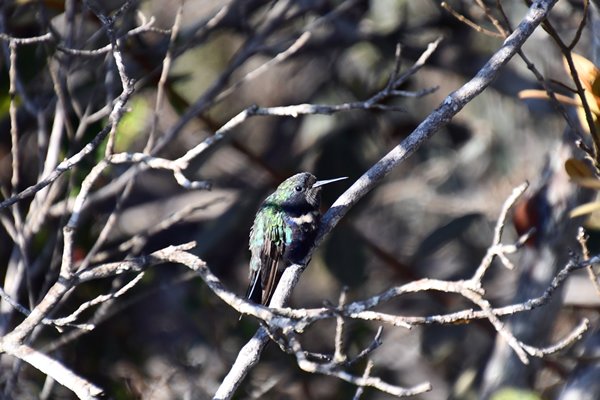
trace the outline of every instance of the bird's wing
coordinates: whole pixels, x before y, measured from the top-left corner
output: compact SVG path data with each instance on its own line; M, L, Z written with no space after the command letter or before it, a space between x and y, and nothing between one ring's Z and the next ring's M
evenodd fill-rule
M247 297L253 301L264 305L268 305L276 284L278 275L278 266L285 252L286 242L285 230L282 223L271 223L268 227L262 219L257 218L251 232L251 244L250 248L252 255L250 274L250 285L248 290Z
M272 235L275 236L274 240L266 241L261 252L262 269L261 274L262 296L261 303L267 306L275 288L278 274L278 266L285 250L285 240L280 235L280 229L273 229Z

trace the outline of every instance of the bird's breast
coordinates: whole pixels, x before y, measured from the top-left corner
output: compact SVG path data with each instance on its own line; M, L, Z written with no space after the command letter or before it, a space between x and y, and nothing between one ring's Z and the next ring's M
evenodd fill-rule
M318 221L318 213L313 211L297 216L290 215L289 220L292 224L300 226L306 229L311 228L315 229Z
M286 257L288 262L295 263L301 261L306 255L315 238L318 227L320 214L316 211L310 211L299 215L288 214L284 217L287 225L290 227L291 235L287 244L286 251Z

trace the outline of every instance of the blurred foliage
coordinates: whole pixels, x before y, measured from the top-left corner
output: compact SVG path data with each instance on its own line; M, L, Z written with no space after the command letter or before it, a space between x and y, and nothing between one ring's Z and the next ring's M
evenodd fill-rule
M542 398L535 393L530 391L508 388L510 389L503 389L499 391L492 396L490 400L541 400Z
M115 152L133 151L133 150L142 146L134 145L147 137L151 128L152 110L152 106L148 103L148 99L141 97L135 97L130 104L130 111L125 114L119 125L116 135Z

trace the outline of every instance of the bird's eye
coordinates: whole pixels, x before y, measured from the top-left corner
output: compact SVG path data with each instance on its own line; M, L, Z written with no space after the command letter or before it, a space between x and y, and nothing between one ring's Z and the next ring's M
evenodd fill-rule
M297 192L301 192L302 191L302 187L300 186L296 186L295 189Z

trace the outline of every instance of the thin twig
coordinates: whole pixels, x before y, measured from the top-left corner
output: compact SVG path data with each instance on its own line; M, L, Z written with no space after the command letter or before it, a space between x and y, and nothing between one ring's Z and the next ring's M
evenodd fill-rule
M503 36L501 33L495 32L485 28L471 20L462 14L453 9L447 2L443 1L440 5L445 9L453 16L458 20L476 31L492 37L503 38Z
M363 379L365 379L369 377L372 369L374 365L372 361L368 360L367 364L363 373ZM360 400L364 391L364 386L358 386L354 395L353 400Z
M472 278L476 285L480 286L485 273L490 266L495 256L503 255L507 249L506 247L500 245L501 237L506 221L509 210L513 207L517 200L521 197L528 187L528 183L525 183L512 190L514 191L510 195L505 201L495 227L492 245L489 247L487 252L476 272ZM516 248L511 248L512 252L516 251ZM508 261L507 259L504 264Z
M582 253L582 258L584 261L588 261L590 257L589 250L587 244L588 236L585 231L583 227L579 227L577 237L578 242L580 245ZM597 274L594 269L594 265L592 264L586 267L586 269L589 279L592 283L595 289L597 294L600 295L600 282Z
M299 342L293 332L289 332L287 337L291 347L295 353L298 365L303 370L312 373L316 373L333 376L358 386L366 387L366 386L375 388L383 392L399 397L403 397L414 396L431 390L431 386L428 382L409 388L405 388L387 383L379 378L368 376L364 376L360 377L352 375L342 370L331 368L326 365L321 364L310 361L306 358Z
M343 350L344 346L344 319L340 314L336 318L336 325L334 345L334 352L333 361L339 364L344 362L347 358ZM343 306L346 301L347 288L343 287L341 291L338 302L338 306Z

